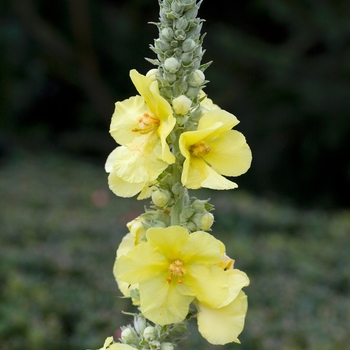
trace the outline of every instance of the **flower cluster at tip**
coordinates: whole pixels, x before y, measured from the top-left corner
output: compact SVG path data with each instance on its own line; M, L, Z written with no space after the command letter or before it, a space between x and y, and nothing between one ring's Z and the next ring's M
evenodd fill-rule
M169 166L175 163L177 168L181 170L181 184L185 187L191 189L198 189L202 187L220 190L234 189L238 185L223 176L238 176L246 172L250 167L252 156L244 136L239 132L231 129L239 123L235 116L213 104L201 91L197 98L200 102L196 104L183 94L173 99L172 107L160 94L157 81L154 76L143 76L135 70L131 70L130 76L139 94L122 102L117 102L111 123L110 133L119 145L107 158L105 168L109 175L109 186L116 195L123 197L131 197L139 193L138 199L149 198L161 183L160 178L170 171Z
M177 342L185 336L185 322L191 318L196 317L199 331L209 343L221 345L231 342L239 342L238 336L243 330L247 306L247 298L242 288L250 284L246 273L234 268L234 261L226 255L225 245L209 233L214 222L213 207L208 201L189 196L188 189L206 188L220 190L236 189L237 184L226 177L236 177L246 172L250 167L252 156L243 134L233 129L239 122L234 115L222 109L206 96L204 91L206 82L204 71L210 64L201 64L203 35L200 34L203 21L196 17L201 1L193 0L159 0L160 10L160 22L155 24L159 31L159 37L151 48L158 58L146 60L157 66L144 76L135 70L130 70L130 78L139 94L116 104L109 132L119 145L108 157L105 165L110 189L119 197L131 197L137 195L139 200L151 197L151 207L145 209L144 213L127 224L129 231L119 246L113 272L120 290L125 297L129 297L141 313L134 315L134 326L123 327L120 339L116 343L112 337L106 339L103 349L149 349L172 350Z
M142 315L151 321L161 326L183 322L191 311L190 305L195 306L199 331L211 344L225 344L229 342L239 342L237 337L242 332L247 306L247 298L241 289L249 284L249 279L245 273L233 267L234 261L225 254L225 245L205 231L197 231L190 234L187 229L179 226L172 226L165 228L152 228L142 232L145 237L136 237L138 232L126 234L117 251L117 257L114 268L114 274L119 287L124 295L133 298L134 304L139 306Z

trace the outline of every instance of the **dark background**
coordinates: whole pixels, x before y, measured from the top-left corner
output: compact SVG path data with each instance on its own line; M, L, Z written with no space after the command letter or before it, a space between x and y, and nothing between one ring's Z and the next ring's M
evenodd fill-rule
M240 187L260 195L281 198L302 206L328 208L349 207L350 175L350 2L346 0L246 0L242 1L204 0L199 15L205 19L204 31L208 33L203 44L207 51L203 60L214 62L205 75L210 81L206 91L216 104L236 115L241 122L237 128L245 134L253 152L254 160L250 171L239 179ZM55 0L2 0L0 5L0 147L2 160L9 158L17 148L25 148L35 152L43 148L91 159L102 164L115 145L108 133L109 124L115 101L122 100L136 94L128 75L129 70L134 68L144 74L152 67L143 57L154 57L148 47L158 35L156 27L146 23L158 20L158 2L154 0Z

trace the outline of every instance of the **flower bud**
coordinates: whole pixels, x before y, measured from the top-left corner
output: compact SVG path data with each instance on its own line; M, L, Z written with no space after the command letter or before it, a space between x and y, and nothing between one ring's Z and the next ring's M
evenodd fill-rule
M139 343L139 339L135 330L129 326L121 331L121 339L127 344L137 344Z
M181 4L177 2L173 1L171 4L171 8L173 12L177 13L181 13L183 8Z
M155 332L155 328L151 326L149 326L145 328L143 332L143 337L146 341L150 341L154 340L156 335Z
M184 14L187 19L193 19L197 16L198 12L198 8L199 7L195 6L193 8L189 10Z
M199 213L195 214L192 218L192 221L196 224L198 228L205 231L210 229L213 224L214 220L214 215L208 212L204 212L206 213Z
M184 52L181 56L181 60L185 66L186 64L188 65L192 62L193 56L193 54L189 52Z
M186 226L189 231L194 232L198 230L198 229L195 223L191 222L187 222Z
M187 19L185 17L181 17L176 21L175 25L176 29L181 30L185 30L188 24Z
M136 316L134 320L134 327L136 331L140 334L142 334L146 327L146 319L142 316Z
M165 39L169 41L173 38L174 34L173 30L170 28L164 28L161 32L161 34Z
M167 41L159 39L156 39L155 42L155 46L157 49L162 51L163 52L171 49L171 47L169 43Z
M184 52L189 52L193 50L196 46L196 44L193 40L189 38L190 39L186 39L182 44L182 48Z
M165 70L170 73L176 73L179 69L181 65L181 64L176 58L172 57L165 59L164 66Z
M188 84L193 87L197 87L201 86L204 82L205 80L205 76L203 72L201 70L197 69L191 74L188 80Z
M163 342L165 343L161 343L161 348L159 349L164 350L174 350L174 346L173 344L168 342Z
M187 90L186 96L187 95L189 97L197 97L199 93L199 89L200 91L199 87L192 87L190 86Z
M201 212L205 211L205 205L206 201L201 200L197 199L192 203L192 208L196 211L203 211Z
M163 74L163 78L170 84L173 84L171 83L175 82L176 78L176 75L172 73L164 72Z
M185 115L190 110L192 103L192 102L189 98L184 95L181 95L172 100L172 105L176 114Z
M152 200L155 205L160 208L164 208L169 202L169 201L171 198L171 194L167 191L159 189L156 190L152 192Z
M158 69L153 69L149 70L146 74L146 77L148 77L153 81L157 80L156 79L156 77L158 73Z
M178 40L185 40L186 36L186 35L185 31L181 30L176 30L175 33L175 39Z
M139 244L142 239L145 235L146 231L146 229L144 225L145 221L143 217L141 215L133 220L127 223L127 225L126 225L132 235L134 239L135 244Z

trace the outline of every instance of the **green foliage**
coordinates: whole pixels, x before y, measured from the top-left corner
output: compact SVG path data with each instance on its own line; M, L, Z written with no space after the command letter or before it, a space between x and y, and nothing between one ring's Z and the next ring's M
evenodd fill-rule
M1 224L0 265L0 348L13 350L62 349L71 350L101 347L106 336L111 335L121 326L133 321L120 310L133 312L127 300L120 298L112 273L115 251L127 229L124 225L141 212L143 203L115 197L109 192L103 167L55 155L34 155L19 153L0 168L0 220ZM348 350L348 325L350 321L350 304L348 296L350 289L349 257L350 243L350 211L331 212L312 210L300 210L285 204L254 197L237 189L231 192L201 192L198 197L212 197L217 222L213 228L218 238L226 242L228 254L236 260L235 266L248 273L252 284L245 290L249 298L249 306L245 328L240 338L242 345L226 345L223 349L276 350ZM204 341L192 326L191 336L179 346L184 349L215 349Z

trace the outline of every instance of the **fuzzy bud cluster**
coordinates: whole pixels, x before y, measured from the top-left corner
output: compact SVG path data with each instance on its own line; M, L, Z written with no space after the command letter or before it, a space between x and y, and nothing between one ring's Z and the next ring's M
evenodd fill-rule
M129 345L136 349L172 350L176 349L173 342L184 337L185 335L185 327L184 323L180 323L166 326L153 325L149 324L143 316L135 314L134 317L134 325L129 325L122 328L121 336L119 340L121 343Z
M201 37L202 20L196 17L200 6L201 1L193 0L160 0L160 22L156 24L159 30L159 38L155 40L154 45L151 45L151 49L156 53L158 59L146 59L158 67L157 79L159 83L161 94L170 101L175 98L182 95L186 96L196 103L198 95L206 82L205 77L203 72L209 64L205 64L201 66L201 60L204 53L202 46L204 35ZM182 110L179 114L184 114Z
M210 231L212 226L214 222L214 215L210 211L214 210L214 206L209 203L209 200L202 200L196 199L189 205L183 208L181 216L182 218L182 222L191 232L200 231L198 230L205 231Z

